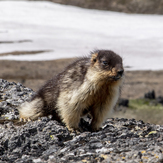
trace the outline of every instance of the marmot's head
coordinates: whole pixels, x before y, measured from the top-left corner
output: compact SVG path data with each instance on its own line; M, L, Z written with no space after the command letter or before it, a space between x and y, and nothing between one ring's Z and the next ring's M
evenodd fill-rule
M108 50L97 50L91 54L91 65L94 70L99 72L98 74L100 75L99 78L102 79L109 81L116 81L122 78L123 74L124 74L124 70L122 60L122 58L118 55L112 51Z

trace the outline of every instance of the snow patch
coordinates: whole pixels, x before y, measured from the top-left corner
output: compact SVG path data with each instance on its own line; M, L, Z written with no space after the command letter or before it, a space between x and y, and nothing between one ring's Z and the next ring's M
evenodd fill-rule
M30 51L43 50L52 51L43 53L31 55L22 55L14 56L16 55L0 56L0 60L22 60L31 61L50 60L62 58L75 57L86 55L94 49L110 49L121 55L123 57L125 66L129 66L131 70L158 70L163 69L163 15L152 15L130 14L106 11L84 9L77 7L56 4L51 2L35 1L0 1L0 42L11 41L15 42L10 44L0 43L0 53L3 53L17 51ZM19 42L19 40L32 40L29 42Z

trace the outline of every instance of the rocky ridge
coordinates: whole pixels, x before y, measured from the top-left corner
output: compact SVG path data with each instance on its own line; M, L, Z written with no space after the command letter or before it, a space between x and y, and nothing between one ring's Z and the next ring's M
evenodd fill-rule
M123 162L134 163L138 162L163 163L163 125L157 125L146 123L132 119L117 118L113 119L108 119L104 124L101 130L97 132L91 132L87 131L75 133L70 133L64 125L58 122L53 120L49 117L42 117L41 119L18 126L7 120L2 124L0 124L0 163L10 162L25 163L29 162L33 163L37 162L52 162L56 163L73 162L100 162L104 163L109 162ZM12 119L18 118L18 112L16 108L19 104L31 97L35 93L30 89L25 87L19 83L8 82L1 79L0 82L0 110L1 120L5 118ZM85 125L87 123L83 120L81 120L81 125Z

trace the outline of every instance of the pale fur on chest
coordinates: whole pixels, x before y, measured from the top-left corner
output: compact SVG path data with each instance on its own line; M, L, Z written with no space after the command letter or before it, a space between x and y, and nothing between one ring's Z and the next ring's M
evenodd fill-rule
M99 78L99 74L95 73L96 74L91 73L93 74L88 73L82 85L79 87L72 90L66 90L60 93L59 97L57 101L57 108L62 120L71 127L78 128L78 124L80 119L83 115L83 111L86 109L90 109L89 111L93 114L98 114L100 115L95 115L95 117L100 116L100 117L95 119L100 122L97 122L97 129L104 122L115 105L118 99L119 98L121 81L119 81L115 84L110 85L106 82L101 81Z

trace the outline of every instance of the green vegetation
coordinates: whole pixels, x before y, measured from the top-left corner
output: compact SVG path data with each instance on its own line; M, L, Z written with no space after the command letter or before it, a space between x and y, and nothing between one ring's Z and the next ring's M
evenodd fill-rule
M142 120L146 123L158 124L162 125L163 124L163 120L162 115L163 117L163 105L159 104L156 100L142 99L131 99L133 100L129 100L129 107L127 108L122 108L122 110L114 113L113 117L124 118L132 119L133 118L137 120Z
M149 109L147 110L154 109L163 109L163 106L159 103L154 100L144 99L131 99L133 100L129 100L129 108L134 109Z

